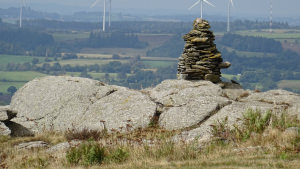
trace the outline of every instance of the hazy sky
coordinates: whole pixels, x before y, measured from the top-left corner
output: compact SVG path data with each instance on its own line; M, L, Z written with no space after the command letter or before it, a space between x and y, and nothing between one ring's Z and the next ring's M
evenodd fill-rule
M167 14L194 14L200 11L200 6L195 7L193 10L189 11L190 10L186 9L198 0L112 0L113 8L115 12L134 13L138 13L143 12L143 13L156 14L160 13ZM34 9L48 11L63 13L71 13L77 11L84 11L95 10L103 7L103 0L100 0L100 3L93 9L88 8L95 0L26 0L26 4ZM245 16L268 17L269 13L269 4L270 0L234 0L235 7L232 12L232 15L238 16L242 15ZM274 11L273 9L274 16L281 17L287 17L300 18L300 0L273 0ZM213 15L226 15L226 12L228 0L208 0L217 6L215 8L205 5L204 10L204 14ZM18 7L21 0L0 0L0 8L14 7Z

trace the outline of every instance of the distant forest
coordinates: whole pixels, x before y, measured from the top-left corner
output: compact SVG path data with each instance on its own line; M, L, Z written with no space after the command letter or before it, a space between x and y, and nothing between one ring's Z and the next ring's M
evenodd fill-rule
M275 40L266 38L249 36L243 36L235 34L225 34L219 42L219 43L224 45L241 51L260 52L264 52L279 53L283 51L283 49L280 42Z
M0 29L0 54L4 54L25 55L37 56L56 57L58 53L66 52L69 53L76 53L81 49L86 47L91 48L114 48L112 47L121 48L143 48L147 47L147 43L140 41L136 35L132 34L118 32L108 33L95 33L91 32L89 38L87 39L72 42L72 43L59 42L55 42L53 36L49 34L42 31L38 31L26 29L13 28L7 29Z
M126 21L122 22L118 21L119 22L112 22L111 31L123 32L128 33L185 33L191 29L192 22L170 22L148 21ZM82 22L71 22L51 20L25 20L23 24L25 28L32 28L44 30L54 29L55 30L76 30L80 31L81 30L90 31L96 29L100 29L102 23ZM237 20L232 23L231 31L235 31L239 30L260 29L269 29L269 22L264 22L244 20ZM226 32L226 22L211 21L210 24L213 31L222 32ZM280 22L273 22L273 29L287 29L291 28L288 23Z
M119 32L115 32L107 34L95 33L91 32L88 40L81 42L81 46L83 46L93 48L100 48L107 47L112 48L110 47L129 48L143 48L147 46L147 43L139 41L138 37L136 35L132 34L127 34Z

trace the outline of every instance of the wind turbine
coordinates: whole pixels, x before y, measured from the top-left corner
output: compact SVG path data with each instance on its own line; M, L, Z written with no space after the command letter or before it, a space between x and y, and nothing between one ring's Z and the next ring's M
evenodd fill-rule
M105 32L106 26L106 0L103 0L104 2L103 19L103 29L102 27L103 32ZM96 6L94 5L97 5L100 0L95 0L95 2L89 7L92 8Z
M272 34L273 30L272 28L273 22L273 2L274 1L270 0L270 23L269 27L270 25L270 30L269 30Z
M109 7L110 7L109 12L109 29L111 26L111 5L112 7L111 3L112 5L112 0L109 0L109 4L110 2Z
M192 5L189 9L190 10L194 7L200 3L201 5L201 20L203 17L203 2L204 2L209 5L213 7L216 7L214 5L207 0L198 0L197 2Z
M19 27L22 28L23 12L23 9L25 4L25 0L21 0L20 3L20 16L19 20L20 18L19 23Z
M233 0L228 0L228 11L227 26L227 32L230 32L230 24L231 10L231 6L234 7Z

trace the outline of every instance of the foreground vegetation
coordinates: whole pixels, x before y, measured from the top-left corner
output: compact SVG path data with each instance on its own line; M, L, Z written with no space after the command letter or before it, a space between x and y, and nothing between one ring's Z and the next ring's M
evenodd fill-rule
M248 110L238 124L234 125L230 127L226 118L220 121L216 121L212 128L213 137L211 141L206 143L199 145L197 141L188 143L181 141L174 143L171 138L179 131L167 131L153 127L133 131L128 134L124 134L116 132L109 134L105 132L85 130L79 131L75 130L71 130L64 133L46 133L32 137L19 138L5 137L0 137L0 166L3 168L100 168L144 168L182 168L186 169L207 168L300 168L300 132L299 134L300 121L295 118L284 113L276 114L269 112L262 113L259 111ZM48 153L43 149L18 150L13 147L19 143L40 140L44 141L52 145L62 142L74 140L82 140L82 144L76 146L71 148L64 153L62 152Z

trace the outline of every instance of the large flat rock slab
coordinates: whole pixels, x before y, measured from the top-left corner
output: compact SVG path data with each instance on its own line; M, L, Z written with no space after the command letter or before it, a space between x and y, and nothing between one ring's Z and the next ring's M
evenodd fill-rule
M13 97L10 106L3 110L0 117L4 120L1 124L4 133L14 136L25 136L46 131L65 131L71 129L81 130L82 129L116 131L127 132L139 128L145 128L152 124L157 124L161 127L168 130L176 130L185 131L176 137L188 141L196 139L206 140L211 138L211 125L218 121L228 117L229 125L233 126L233 124L238 123L247 109L259 110L262 112L269 110L276 112L285 112L300 117L300 95L290 92L282 90L273 90L266 92L256 92L242 89L240 85L231 83L225 83L215 84L209 81L165 80L160 84L153 88L147 89L141 91L133 90L123 87L108 85L98 81L84 78L60 76L56 77L52 76L48 76L30 81L17 91ZM17 112L17 116L13 117L11 112Z
M11 110L10 106L9 105L7 106L0 106L0 121L8 121L15 117L17 113Z
M7 108L8 110L7 106L3 107L5 106L0 106L0 121L3 121L8 120L9 116L8 118L7 112Z
M154 114L156 109L156 104L151 101L149 97L144 95L140 92L120 87L107 85L98 81L84 78L61 76L56 77L52 76L32 80L19 89L13 97L10 105L12 110L18 112L17 116L12 121L21 125L35 133L42 132L46 130L63 131L70 129L81 129L85 128L94 129L104 129L103 121L105 121L106 128L109 130L113 128L117 129L122 127L126 127L125 122L132 122L132 128L137 127L146 127L150 122L151 118Z
M292 115L297 115L300 120L300 95L295 93L284 90L270 90L270 91L259 93L255 93L246 98L240 100L244 102L255 101L262 102L271 104L275 106L281 105L282 106L286 107L286 109L285 111Z
M163 105L164 109L160 117L159 121L159 125L164 128L170 130L174 130L188 128L196 125L200 123L205 119L209 117L215 113L220 109L226 105L230 104L230 101L226 98L222 96L223 94L221 87L208 81L197 81L193 82L184 80L166 80L160 84L150 91L150 96L154 101L159 103Z
M298 115L299 117L300 112L290 112L288 111L300 102L300 98L299 95L287 91L281 90L275 90L271 91L258 93L252 93L248 96L242 99L238 102L234 102L231 104L226 106L205 121L197 128L187 131L183 132L173 138L178 141L180 140L189 142L192 141L197 140L201 143L209 142L212 137L211 130L212 132L212 125L214 125L219 121L223 121L226 117L228 120L228 126L233 128L234 124L241 125L240 119L242 119L244 114L249 109L253 110L257 110L262 113L269 111L280 113L288 113L291 115Z

